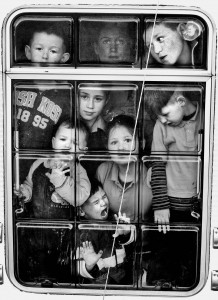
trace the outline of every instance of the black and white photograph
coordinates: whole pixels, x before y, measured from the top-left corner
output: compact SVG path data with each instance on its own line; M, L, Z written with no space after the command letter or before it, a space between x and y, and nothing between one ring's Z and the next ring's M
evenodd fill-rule
M215 300L218 289L218 208L216 200L218 194L217 127L216 83L217 35L215 5L212 1L158 0L124 1L70 1L66 3L56 0L30 2L18 0L11 5L7 3L0 14L1 28L1 75L0 146L0 170L0 294L13 300L40 299L52 300L73 297L77 300L86 299L134 300L149 297L156 299L175 299L180 298L200 300L208 298Z

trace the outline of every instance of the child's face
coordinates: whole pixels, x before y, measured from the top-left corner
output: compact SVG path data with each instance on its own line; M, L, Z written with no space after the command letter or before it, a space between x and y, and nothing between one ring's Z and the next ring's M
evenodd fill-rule
M98 56L100 61L102 62L111 63L124 62L129 60L131 50L129 37L125 34L125 32L118 28L114 27L109 27L111 28L105 27L107 28L102 29L99 36L98 41L95 45L95 52Z
M182 122L184 115L184 107L185 101L183 96L174 93L171 97L167 104L167 105L164 106L161 111L161 115L158 115L158 119L164 124L171 126L177 126Z
M132 150L135 150L136 144L134 140L133 142L133 137L129 130L124 126L116 125L118 126L113 127L110 131L108 139L108 150L115 151L126 152L124 151L129 152L131 149L132 146Z
M57 131L55 137L53 137L52 141L52 145L53 149L62 150L68 150L73 152L81 150L86 148L87 144L87 138L86 133L81 130L77 131L75 137L75 129L65 127L61 125L60 126Z
M80 90L79 98L80 112L80 116L85 120L90 121L94 120L101 114L103 109L107 102L106 95L105 91L99 90L91 90L93 89L88 90L84 89L85 90Z
M151 39L153 27L149 27L146 32L146 45L149 49L150 42L151 44L151 54L157 62L158 62L165 65L172 65L176 63L179 59L180 55L181 55L183 50L184 42L181 36L177 31L173 31L172 29L167 27L166 28L164 24L158 24L160 25L155 25L153 35L152 42Z
M30 46L26 46L25 50L27 58L33 62L40 63L62 63L66 62L69 58L69 54L68 53L64 53L64 47L63 40L61 37L57 36L54 34L48 34L44 32L36 32L33 37L33 39Z
M131 150L133 152L137 152L138 150L138 141L133 141L133 137L131 131L130 133L129 129L124 126L117 125L110 130L108 140L108 149L109 151L122 152L127 152L127 154L129 154ZM122 164L126 164L128 161L128 157L123 155L115 156L114 154L113 159L116 163Z
M107 197L105 193L101 187L99 187L98 191L93 195L83 204L82 209L86 218L89 219L102 220L106 220L108 216L109 206L109 202Z

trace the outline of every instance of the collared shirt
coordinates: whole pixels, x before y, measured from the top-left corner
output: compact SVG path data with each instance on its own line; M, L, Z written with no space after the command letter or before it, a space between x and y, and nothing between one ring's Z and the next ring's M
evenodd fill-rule
M201 128L201 122L199 106L198 105L195 114L189 121L182 121L179 126L171 126L162 124L158 119L155 125L153 134L152 151L154 153L160 153L168 157L166 167L167 189L168 196L186 198L196 196L198 186L199 162L197 158L194 158L190 155L198 155L201 146L199 143L200 139L199 136L199 132ZM175 156L171 156L172 153ZM186 154L186 156L182 155Z
M98 179L102 184L104 190L109 200L110 210L111 208L112 212L117 214L119 210L121 201L122 201L121 214L125 213L132 221L137 221L138 217L138 209L141 214L142 219L145 220L147 219L150 211L151 206L152 194L150 189L147 184L147 170L145 166L141 165L142 168L141 177L142 178L140 182L138 180L138 163L135 163L134 173L132 182L128 184L123 193L123 187L119 181L119 169L117 164L111 161L102 163L98 168L96 174ZM138 198L140 194L140 199Z
M98 131L98 128L104 130L105 132L106 124L103 118L101 118L103 117L99 115L93 124L90 130L91 130L92 133Z

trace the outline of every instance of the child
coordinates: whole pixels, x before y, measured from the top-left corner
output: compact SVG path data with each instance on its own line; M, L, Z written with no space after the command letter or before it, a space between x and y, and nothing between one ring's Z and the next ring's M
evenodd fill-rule
M139 190L140 188L141 200L141 206L140 213L143 220L149 220L152 195L150 188L147 184L147 169L143 165L144 171L142 174L141 182L139 182L138 173L139 164L132 159L129 159L130 151L133 151L134 157L138 152L139 143L136 130L136 136L133 136L135 121L132 117L125 115L119 115L110 122L109 121L107 130L108 142L108 149L111 153L111 161L104 162L98 167L96 175L98 179L102 184L109 201L112 212L118 214L123 193L123 197L121 210L132 220L137 220L139 211ZM128 174L126 174L128 165L129 162Z
M108 284L129 284L133 278L130 276L132 268L127 272L127 258L130 264L130 257L126 256L125 246L131 244L134 240L134 230L132 226L119 224L115 233L110 224L105 229L99 228L86 229L82 230L79 237L80 245L81 245L77 250L77 269L79 274L90 283L105 283L107 274L109 268ZM108 217L109 207L109 201L100 183L95 178L91 182L91 192L89 197L80 208L80 215L86 219L100 221L106 221ZM126 222L128 218L124 215L118 219ZM111 254L114 237L115 241L113 255ZM101 223L101 227L107 226Z
M30 149L47 150L51 148L52 133L55 125L57 125L63 118L69 117L73 114L71 104L72 100L72 96L71 86L67 84L60 84L57 82L53 83L49 82L45 83L40 82L32 83L24 84L17 84L15 91L15 106L16 120L15 129L18 135L16 147L20 149Z
M198 135L201 128L200 117L200 110L199 105L192 101L195 95L193 91L187 91L176 88L173 90L149 90L145 91L145 108L150 112L154 113L158 118L155 125L153 133L152 153L161 153L165 155L177 154L173 161L160 161L154 162L152 167L151 184L153 197L154 220L159 226L159 230L163 229L164 232L169 229L169 220L174 221L190 221L195 219L191 215L195 214L192 210L194 205L198 203L197 194L197 163L189 160L185 157L178 157L180 153L189 153L197 155L198 151Z
M17 84L15 92L15 103L16 107L15 111L16 115L16 123L15 130L18 131L19 136L17 137L19 149L46 149L50 147L51 135L53 128L64 115L70 117L72 109L71 105L72 99L71 85L48 81L47 83L35 82L24 84ZM67 40L65 36L64 29L58 24L51 24L51 22L37 22L37 26L34 26L31 32L31 36L29 40L29 44L25 46L25 52L29 61L36 63L64 63L69 59L70 54L66 52L67 45Z
M101 85L97 86L92 86L84 85L80 86L78 99L79 105L79 112L81 120L86 124L90 131L89 137L87 145L89 150L93 151L106 150L106 132L105 134L106 127L106 123L103 117L103 111L109 99L109 94ZM99 166L100 162L96 160L88 161L88 160L83 162L83 165L87 171L89 178L95 177L97 167Z
M95 55L96 54L100 62L113 64L114 63L129 63L134 62L132 57L133 53L133 40L130 36L126 24L118 23L108 23L103 26L97 36L99 36L94 44Z
M28 60L34 63L50 63L54 64L59 63L64 63L68 61L71 55L67 52L67 38L65 34L64 30L60 24L53 24L46 22L37 22L37 26L33 28L31 37L30 37L28 45L25 46L25 53Z
M167 22L163 20L158 20L155 24L151 22L147 24L145 35L145 43L148 51L151 43L151 55L156 63L164 65L172 65L191 66L202 65L202 54L203 48L199 49L197 37L201 34L202 30L201 25L197 23L192 21L185 23L179 23Z
M99 87L83 86L79 91L79 110L80 116L83 122L89 127L90 133L88 143L88 150L100 150L105 149L106 139L105 131L106 125L105 121L102 116L104 107L105 107L109 99L108 92L100 86Z
M27 202L31 200L32 208L31 217L40 218L65 218L69 217L69 205L77 206L83 204L89 196L90 190L90 183L85 170L82 166L76 163L76 181L74 176L74 162L70 166L68 160L67 162L62 159L58 159L58 155L56 154L54 159L37 159L32 165L29 171L27 178L21 186L19 191L14 192L20 197L24 197L24 202ZM75 152L86 148L88 136L88 132L85 125L82 122L78 131L74 127L79 125L77 121L75 126L75 124L74 120L64 120L59 126L52 140L53 149L60 151L68 151ZM76 199L74 193L74 180L76 183Z

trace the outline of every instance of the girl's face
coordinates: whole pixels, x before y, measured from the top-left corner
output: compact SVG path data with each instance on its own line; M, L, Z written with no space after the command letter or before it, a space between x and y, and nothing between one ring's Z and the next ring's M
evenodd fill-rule
M95 45L95 52L98 56L100 61L102 62L111 63L124 62L129 60L130 56L131 47L130 46L130 40L126 33L122 30L118 28L114 27L110 27L108 26L101 30L98 40L98 41Z
M85 89L81 89L80 92L79 96L80 116L85 120L89 122L89 121L93 121L102 113L103 109L107 102L106 95L105 91L99 90L94 90L90 89L90 90Z
M133 137L132 133L130 132L128 128L122 125L117 125L111 129L109 133L108 142L108 149L109 151L126 153L128 154L131 152L129 151L134 152L134 153L138 151L138 140L134 140ZM128 157L126 155L125 158L122 154L122 156L118 156L118 160L117 161L117 157L114 157L115 161L121 163L125 163L128 161Z

